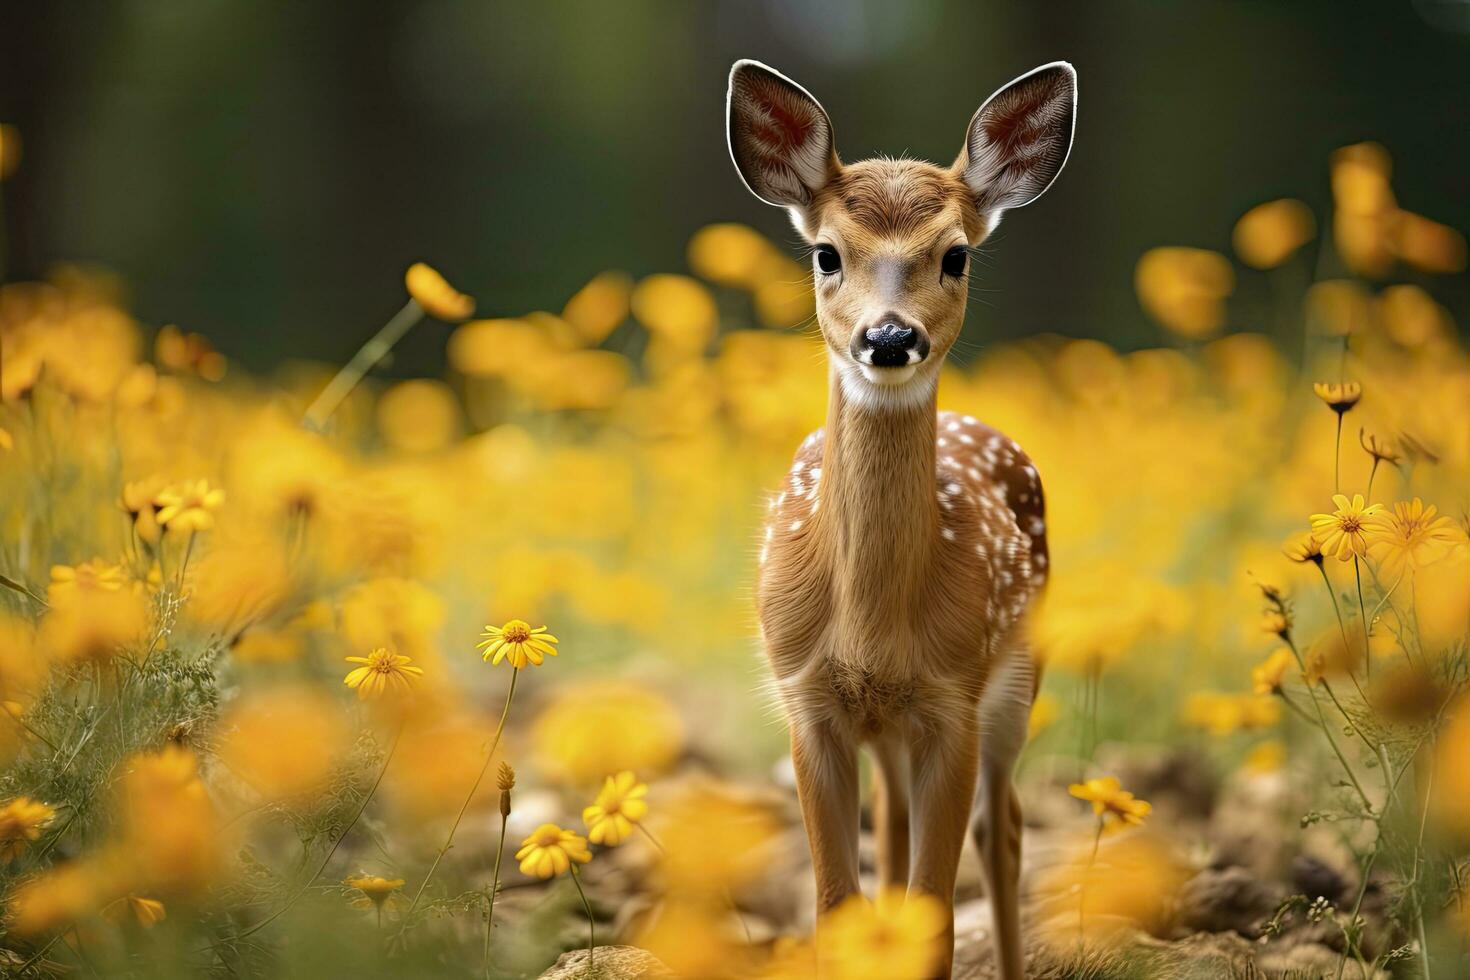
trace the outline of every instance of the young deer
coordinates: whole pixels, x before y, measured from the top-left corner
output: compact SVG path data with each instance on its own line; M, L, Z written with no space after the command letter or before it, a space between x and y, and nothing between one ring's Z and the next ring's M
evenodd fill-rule
M973 116L959 157L950 168L885 157L844 165L835 152L830 118L802 87L758 62L739 61L730 72L727 134L732 158L747 187L764 202L788 209L797 230L813 246L816 309L830 364L827 424L803 442L766 526L758 592L759 614L775 690L789 717L793 758L822 914L859 890L859 745L867 745L876 763L875 816L880 884L929 893L951 907L958 861L970 816L993 907L996 948L1003 978L1019 980L1023 970L1017 896L1021 815L1011 776L1025 737L1037 677L1022 627L1028 603L1046 580L1047 558L1042 491L1037 471L1015 443L969 416L935 412L939 366L960 332L966 306L969 251L988 236L1005 210L1031 203L1049 187L1069 155L1075 112L1075 72L1064 61L1042 66L997 91ZM952 913L939 974L949 976L953 953Z

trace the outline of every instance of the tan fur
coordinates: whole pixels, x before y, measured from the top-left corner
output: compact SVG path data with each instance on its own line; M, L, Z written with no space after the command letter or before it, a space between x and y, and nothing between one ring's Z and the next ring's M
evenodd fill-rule
M1037 70L993 98L999 117L977 112L965 149L951 169L913 160L873 159L844 166L834 153L826 112L800 87L759 65L732 72L730 149L747 183L765 200L788 207L807 240L837 249L842 272L814 276L818 321L830 354L827 425L807 438L770 510L760 560L758 610L775 692L790 721L793 762L816 875L819 912L829 910L858 891L858 746L869 745L876 765L875 818L880 880L952 902L957 864L971 817L993 902L1002 977L1019 980L1022 969L1017 903L1020 814L1010 775L1022 744L1036 676L1024 638L1024 612L1048 573L1040 475L1016 443L971 417L936 411L937 370L964 323L966 280L939 272L946 251L982 242L999 217L983 203L994 186L975 184L972 157L984 153L986 178L1007 180L1005 206L1023 203L1043 191L1066 155L1056 149L1063 120L1070 140L1069 67ZM928 358L910 366L863 370L850 351L868 328L893 317L920 329L930 344ZM949 975L953 929L936 973ZM772 117L802 122L771 133ZM813 135L788 146L790 132Z

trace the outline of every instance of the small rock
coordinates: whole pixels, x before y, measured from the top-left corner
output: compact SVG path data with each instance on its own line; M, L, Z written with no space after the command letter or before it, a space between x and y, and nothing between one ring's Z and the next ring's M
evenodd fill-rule
M1259 936L1259 925L1275 911L1284 897L1277 888L1268 885L1244 868L1206 869L1188 881L1181 890L1179 916L1181 926L1188 931L1213 933L1232 932L1251 938Z
M589 961L589 951L585 948L567 952L560 957L554 965L541 975L540 980L645 980L672 980L673 974L661 961L645 950L630 946L602 946L595 949L595 959Z
M1303 854L1293 858L1290 871L1293 889L1311 899L1322 897L1335 904L1342 899L1348 887L1348 883L1339 872L1326 862L1312 855Z

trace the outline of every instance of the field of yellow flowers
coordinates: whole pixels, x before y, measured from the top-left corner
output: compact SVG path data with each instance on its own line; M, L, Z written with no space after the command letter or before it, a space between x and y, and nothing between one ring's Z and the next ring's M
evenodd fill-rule
M803 266L747 227L717 224L692 237L686 274L599 274L556 311L475 320L477 304L424 264L408 270L406 303L343 369L288 364L272 377L245 377L197 333L137 323L109 275L76 267L0 288L0 966L5 976L537 976L563 956L557 975L809 978L924 977L942 924L923 902L845 905L812 941L811 887L779 721L762 701L750 596L758 522L796 444L824 419L827 372ZM1470 357L1434 282L1466 268L1464 237L1397 204L1384 148L1360 143L1332 156L1330 215L1289 199L1261 204L1234 225L1234 259L1201 248L1159 247L1137 262L1139 303L1162 330L1159 347L1123 354L1098 341L1040 337L946 368L940 406L977 415L1026 446L1046 482L1055 576L1032 628L1046 672L1020 777L1028 813L1024 886L1033 969L1043 976L1462 976L1470 956ZM380 381L371 370L426 315L456 324L440 378ZM965 857L959 917L959 975L989 976L975 858ZM1271 284L1272 310L1245 317L1230 297L1250 277Z

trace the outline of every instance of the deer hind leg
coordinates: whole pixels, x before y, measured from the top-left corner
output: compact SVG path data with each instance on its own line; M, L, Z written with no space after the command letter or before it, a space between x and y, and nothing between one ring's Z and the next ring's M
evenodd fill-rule
M981 735L979 783L973 832L991 902L995 952L1001 980L1024 980L1024 959L1019 916L1019 880L1022 812L1013 781L1014 767L1025 743L1035 674L1029 651L1020 646L1011 646L1004 661L997 666L981 700L979 712Z
M799 800L807 833L816 883L818 915L826 913L859 890L859 868L858 853L860 802L856 743L844 737L826 722L792 722L791 747Z
M908 747L894 735L885 733L871 744L875 770L873 810L879 889L902 888L907 884L910 864L909 767Z
M953 903L956 874L975 790L977 739L972 711L968 707L933 717L933 728L916 739L912 746L912 773L911 782L914 858L910 881L910 894L925 893L938 899L944 905L946 930L941 936L940 955L932 975L951 977L953 954Z

